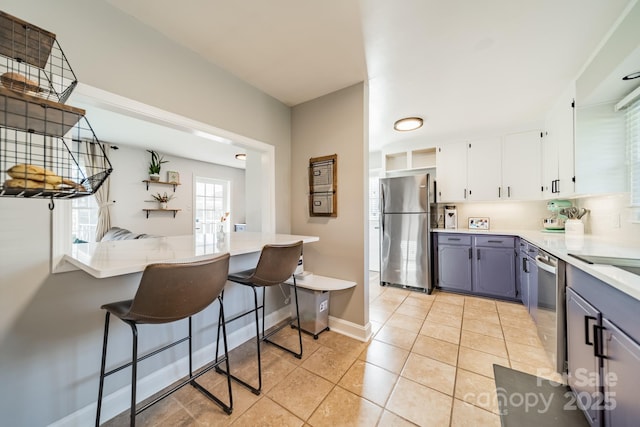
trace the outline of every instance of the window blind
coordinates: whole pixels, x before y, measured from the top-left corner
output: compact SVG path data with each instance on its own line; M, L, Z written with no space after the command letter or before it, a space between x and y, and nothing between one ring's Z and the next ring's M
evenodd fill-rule
M640 207L640 98L627 107L626 115L627 137L629 152L629 167L631 182L630 181L631 199L631 205L635 207Z

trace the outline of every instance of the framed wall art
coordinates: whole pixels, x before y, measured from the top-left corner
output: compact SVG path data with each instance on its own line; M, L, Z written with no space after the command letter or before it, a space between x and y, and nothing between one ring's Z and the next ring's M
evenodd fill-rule
M489 218L487 217L469 217L468 220L468 228L471 229L484 230L488 230L489 228Z
M309 212L310 216L320 216L337 217L337 154L314 158L309 159Z

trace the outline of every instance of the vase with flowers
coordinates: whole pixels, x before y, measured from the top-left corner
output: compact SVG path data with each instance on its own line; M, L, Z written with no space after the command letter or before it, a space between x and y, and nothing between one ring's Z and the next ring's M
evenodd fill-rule
M150 181L159 181L160 177L161 164L169 162L163 158L163 157L153 150L147 150L151 155L151 160L149 164L149 170L148 168L149 176Z
M159 202L160 204L160 209L167 209L167 206L168 202L174 198L173 194L169 195L165 192L162 194L158 193L154 194L152 194L152 198Z
M218 224L218 228L217 232L218 238L224 238L224 234L225 226L227 220L229 216L229 212L225 212L220 218L220 222Z

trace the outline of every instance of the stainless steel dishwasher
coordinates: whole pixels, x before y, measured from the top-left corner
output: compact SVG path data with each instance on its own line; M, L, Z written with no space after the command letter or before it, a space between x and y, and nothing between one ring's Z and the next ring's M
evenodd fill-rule
M536 324L538 335L549 358L557 372L566 372L566 338L565 311L565 263L540 249L536 258L538 273L538 283L537 313Z

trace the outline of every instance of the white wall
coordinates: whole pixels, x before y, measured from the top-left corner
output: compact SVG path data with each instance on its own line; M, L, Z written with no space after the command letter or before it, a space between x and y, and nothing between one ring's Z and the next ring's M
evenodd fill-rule
M150 155L145 150L119 145L120 149L109 151L109 157L114 170L110 177L111 183L110 191L111 199L116 202L110 208L112 225L128 229L134 232L158 235L181 235L193 233L193 213L194 181L195 177L206 177L231 181L231 195L230 218L231 224L245 221L245 170L172 156L164 155L164 159L170 162L162 165L161 180L166 180L166 170L179 171L181 183L173 193L173 187L150 183L148 192L142 180L147 178L147 167ZM169 203L170 208L181 209L174 219L172 213L152 212L147 219L143 208L157 208L157 202L148 202L153 194L158 192L176 195Z
M99 308L101 304L132 296L137 286L139 274L103 280L93 279L81 272L49 275L51 225L47 201L0 198L0 373L0 424L15 426L46 426L96 402L103 316ZM2 7L4 11L55 33L80 82L275 146L276 158L276 228L278 232L290 232L290 108L165 38L102 1L64 0L45 2L38 0L4 0ZM122 340L112 348L120 357L129 345L125 329L118 325L114 336ZM214 316L208 313L196 329L210 331ZM142 171L130 181L136 193L142 190ZM143 375L167 363L167 358L145 368ZM121 375L109 388L108 393L127 382ZM141 214L141 200L133 196L132 209ZM145 344L173 334L170 328ZM177 350L170 358L180 357L183 353Z

